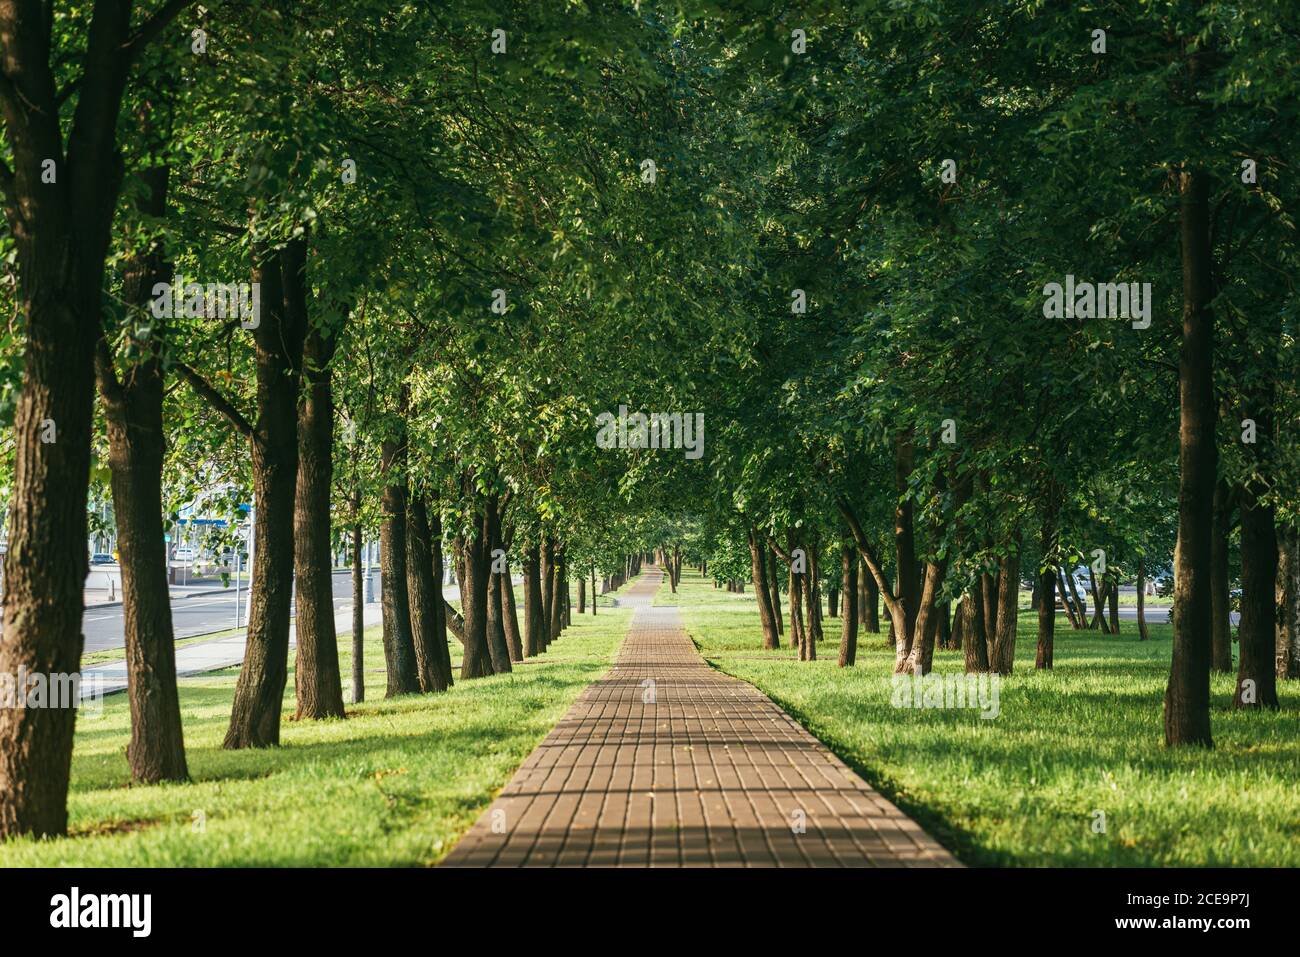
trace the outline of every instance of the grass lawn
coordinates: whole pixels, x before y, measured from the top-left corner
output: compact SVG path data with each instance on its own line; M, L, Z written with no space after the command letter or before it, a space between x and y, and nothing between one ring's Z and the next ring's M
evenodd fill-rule
M753 593L729 594L684 568L679 594L659 593L657 603L680 603L685 627L711 664L760 688L967 863L976 865L1195 866L1300 866L1300 686L1282 682L1280 713L1235 713L1229 709L1234 679L1216 675L1212 682L1214 750L1166 750L1162 743L1162 701L1171 654L1172 626L1150 624L1151 641L1138 642L1135 622L1124 621L1119 638L1074 632L1058 617L1053 672L1035 673L1036 620L1029 612L1021 615L1015 670L1000 686L1000 715L985 721L977 710L892 708L891 702L892 651L881 636L861 633L856 668L836 667L840 620L825 618L827 635L816 662L797 662L789 649L764 652ZM961 672L960 652L936 652L935 671ZM1103 812L1105 833L1093 829Z
M597 616L577 616L575 604L572 626L545 654L507 674L460 683L447 694L383 699L385 680L379 628L366 632L366 702L348 706L348 720L296 723L289 720L294 708L292 659L279 749L222 751L237 669L181 680L181 703L191 784L130 787L125 751L129 735L129 711L124 694L107 698L102 717L79 721L73 759L69 837L55 840L19 839L0 845L0 866L431 865L447 853L586 685L607 671L630 623L630 609L602 608ZM350 633L338 642L346 697L351 666ZM460 644L452 639L453 662Z

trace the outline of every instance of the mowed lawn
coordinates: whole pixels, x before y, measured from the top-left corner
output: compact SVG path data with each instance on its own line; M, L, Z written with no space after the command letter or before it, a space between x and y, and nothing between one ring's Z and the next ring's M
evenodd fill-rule
M386 699L380 628L368 629L365 651L367 701L347 707L348 719L295 723L292 664L285 697L281 748L229 751L221 749L238 669L181 680L181 704L191 784L131 787L125 757L129 733L129 711L124 694L106 698L103 716L79 720L73 759L69 838L41 841L21 839L0 845L0 867L24 866L431 865L446 854L585 687L608 669L630 623L630 610L603 606L597 616L573 614L573 624L546 653L506 674L456 684L447 694ZM340 652L346 701L351 667L350 635L341 635ZM453 663L458 664L460 644L452 638Z
M756 685L970 865L1199 866L1300 866L1300 686L1282 682L1280 713L1244 713L1231 711L1232 676L1214 676L1212 687L1214 750L1166 750L1162 743L1162 703L1172 646L1172 626L1152 625L1150 642L1138 642L1135 622L1123 622L1120 637L1074 632L1059 618L1053 671L1035 673L1036 618L1022 612L1014 673L1000 684L1000 715L985 721L977 710L896 708L891 705L892 653L882 635L860 633L857 666L841 670L836 663L841 622L829 618L817 662L798 662L789 648L765 653L753 594L729 594L684 568L679 595L670 595L666 583L656 602L681 604L685 627L713 666ZM936 652L936 672L962 672L960 652Z

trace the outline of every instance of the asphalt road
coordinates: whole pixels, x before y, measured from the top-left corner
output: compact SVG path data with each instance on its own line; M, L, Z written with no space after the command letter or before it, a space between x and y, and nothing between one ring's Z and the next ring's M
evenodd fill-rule
M173 626L177 640L235 628L235 590L233 585L220 593L195 595L173 599L172 604ZM123 607L119 604L87 608L83 620L83 631L85 635L85 651L89 652L124 647ZM351 571L343 570L333 574L334 609L337 614L351 605ZM380 595L380 575L377 569L373 571L375 598ZM240 594L240 606L242 614L248 599L247 587L242 587Z
M1169 613L1172 606L1160 606L1154 607L1147 605L1144 610L1146 623L1153 624L1160 624L1169 623ZM1137 621L1137 608L1121 606L1118 611L1120 620ZM1230 612L1230 619L1233 626L1239 625L1240 614L1236 612ZM1057 615L1063 618L1067 616L1064 610L1058 609ZM1094 610L1090 603L1088 613L1090 620Z

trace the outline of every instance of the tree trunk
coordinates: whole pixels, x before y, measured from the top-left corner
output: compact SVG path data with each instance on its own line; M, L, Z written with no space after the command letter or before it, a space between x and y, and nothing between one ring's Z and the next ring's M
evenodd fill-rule
M557 639L562 631L562 610L564 598L562 591L564 584L563 566L564 562L563 548L557 545L553 550L550 572L551 586L548 633L551 640Z
M1239 666L1234 702L1234 708L1278 708L1275 650L1278 609L1276 602L1278 551L1274 507L1265 500L1266 490L1248 482L1241 490L1241 610L1238 632ZM1261 441L1272 440L1272 410L1263 410L1257 413L1257 434Z
M964 649L964 642L963 631L964 617L959 607L952 615L951 645L952 649L960 651Z
M9 156L3 186L9 232L14 241L18 279L17 306L26 339L21 387L15 412L8 546L4 560L3 639L0 643L0 674L71 675L78 673L83 643L84 586L87 573L87 502L95 383L94 360L104 302L106 257L124 164L116 147L116 130L131 57L122 52L132 34L130 4L96 4L86 33L85 72L64 158L58 95L50 62L51 8L8 2L1 9L4 62L0 97ZM67 824L67 802L76 708L0 708L0 837L63 835ZM55 159L59 185L42 183L42 163Z
M859 618L857 606L858 592L858 567L856 550L850 540L846 541L841 550L842 581L840 590L844 598L844 608L841 617L841 635L838 664L841 668L855 665Z
M540 650L545 650L554 639L558 637L558 629L553 629L555 593L555 543L550 534L543 535L541 546L539 570L541 604L540 608L542 627L540 632L541 640ZM631 559L629 555L625 560L625 572L631 573Z
M1038 640L1035 666L1037 670L1053 669L1056 592L1056 569L1048 565L1039 572L1038 580L1040 601L1038 609ZM1044 537L1048 538L1045 530Z
M796 649L802 648L804 642L803 593L802 575L791 570L789 576L789 591L791 630L791 646Z
M307 313L306 238L293 239L284 250L286 311L295 316L294 325L305 330L302 367L305 387L298 406L298 463L294 519L295 619L295 691L297 720L345 717L335 624L331 546L331 500L333 477L333 405L330 368L337 342L335 331L311 325Z
M491 563L490 551L492 538L492 527L485 508L475 518L472 537L462 541L461 552L463 556L462 597L464 643L461 674L462 680L484 677L494 673L488 631L488 600ZM466 481L466 488L472 488L472 482Z
M101 341L95 364L104 408L121 573L131 738L126 754L133 783L188 780L175 670L174 637L166 564L161 487L166 442L163 421L164 376L159 347L166 337L160 321L153 319L149 338L136 342L144 357L119 379L106 341ZM169 266L156 248L125 264L122 301L130 312L126 321L134 324L134 311L145 308L154 284L168 279ZM160 218L166 212L167 167L157 167L140 174L150 193L141 203L143 212Z
M500 561L492 554L500 550L504 559L500 525L500 505L498 497L493 495L487 501L484 513L487 524L488 555L487 632L489 655L494 673L504 673L512 670L511 656L506 636L502 610Z
M431 577L435 587L435 593L433 601L435 612L435 644L443 685L449 689L454 685L448 635L449 627L447 612L450 608L443 596L444 563L443 534L440 503L435 497L428 506L431 565Z
M434 577L434 561L427 506L422 494L410 494L407 502L406 575L410 620L418 683L421 691L427 693L447 691L447 684L439 651L438 620L442 605L441 582ZM445 647L445 635L441 641Z
M962 647L964 655L964 665L966 673L985 673L990 671L987 649L988 642L984 632L986 617L983 611L983 593L982 576L978 576L975 582L961 603L962 609Z
M903 609L903 622L895 622L895 672L899 671L910 656L920 598L921 584L918 574L915 549L913 504L907 495L909 488L908 480L913 468L914 452L910 433L897 437L895 445L895 487L898 497L895 509L895 529L894 533L897 576L896 595Z
M1013 669L1017 626L1019 574L1020 557L1017 552L1001 558L999 573L997 628L990 662L996 672L1002 675L1011 674Z
M772 611L779 643L780 636L784 634L784 625L781 601L777 559L774 554L769 553L767 565L768 576L767 580L770 594L770 607Z
M352 534L352 654L351 669L353 690L352 701L355 705L364 701L364 607L363 530L359 520L353 525ZM359 495L354 501L357 515L360 510Z
M261 319L255 331L258 419L250 445L256 508L251 592L244 658L237 681L230 722L222 747L233 749L278 745L283 694L287 683L288 646L294 563L294 519L298 465L297 406L301 352L305 330L295 326L293 312L285 309L281 262L274 254L261 257L252 280L261 286Z
M932 669L934 645L938 630L936 617L938 613L937 598L942 589L947 571L947 559L927 563L914 627L916 632L907 643L911 645L911 653L901 664L896 663L895 671L921 676L929 673Z
M1210 589L1211 617L1211 671L1227 674L1233 670L1233 657L1230 615L1230 547L1229 540L1232 524L1233 500L1230 486L1225 480L1215 482L1211 547Z
M879 588L873 577L867 569L863 567L860 577L864 584L865 606L863 625L866 632L880 634L879 601L880 597Z
M823 636L821 612L820 583L820 558L818 544L814 539L807 551L808 572L802 576L807 604L807 626L804 630L805 641L800 648L800 660L816 660L816 649Z
M752 528L748 530L748 541L751 557L751 574L758 607L763 637L763 648L770 650L780 648L779 636L776 626L774 613L770 603L771 597L767 580L765 552L758 533Z
M984 618L984 632L990 651L990 661L992 657L992 645L997 632L997 626L999 582L998 573L995 571L991 573L986 572L981 576L982 598L982 606Z
M1210 659L1212 634L1209 572L1212 556L1211 533L1217 464L1215 440L1216 416L1213 367L1214 319L1210 305L1213 299L1208 180L1202 172L1184 169L1180 174L1180 220L1183 290L1183 327L1179 366L1180 410L1179 540L1175 582L1174 643L1171 670L1164 701L1165 743L1169 746L1192 744L1213 747L1210 719Z
M500 597L501 603L501 615L512 662L523 661L523 646L511 573L507 563L507 570L501 577Z
M406 437L404 432L397 439L383 439L381 451L381 471L384 477L382 500L383 517L380 534L383 636L387 677L386 698L421 691L412 625L407 564L407 520Z
M1279 536L1279 564L1277 588L1277 600L1279 612L1276 645L1276 675L1280 678L1291 680L1300 679L1300 532L1293 528L1283 528Z
M1120 635L1119 609L1118 600L1119 580L1117 575L1110 581L1109 600L1109 604L1111 627L1111 632L1117 636Z
M1104 585L1099 587L1095 570L1089 566L1089 582L1094 604L1094 614L1090 627L1091 631L1099 629L1105 634L1110 634L1110 628L1105 616L1105 602Z
M543 612L544 606L540 577L540 547L535 543L530 545L525 555L523 568L524 608L524 658L536 657L545 647Z

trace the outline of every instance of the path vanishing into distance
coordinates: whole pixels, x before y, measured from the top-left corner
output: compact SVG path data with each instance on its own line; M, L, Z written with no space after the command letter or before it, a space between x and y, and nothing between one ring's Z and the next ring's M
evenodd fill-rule
M447 866L960 866L954 857L753 686L709 668L682 627L677 606L652 606L664 575L651 565L621 602L634 610L632 624L611 671L589 686L514 775L498 797L442 863Z

